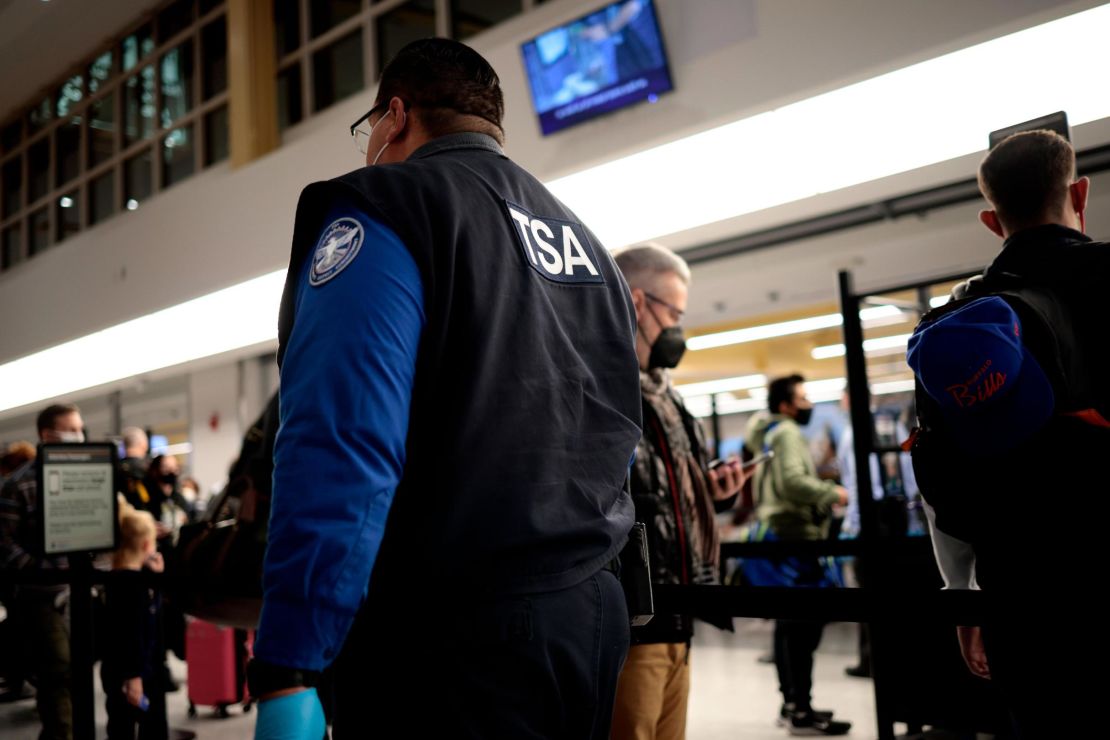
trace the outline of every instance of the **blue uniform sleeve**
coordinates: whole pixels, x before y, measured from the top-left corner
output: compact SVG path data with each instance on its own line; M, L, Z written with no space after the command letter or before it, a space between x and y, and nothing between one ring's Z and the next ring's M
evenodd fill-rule
M287 344L280 379L280 429L276 440L272 508L263 582L265 598L254 653L267 663L320 671L335 658L364 599L393 497L402 473L417 352L424 323L423 290L416 262L394 232L349 206L334 207L316 249L302 269L295 299L295 322ZM364 233L357 244L349 233L356 222Z

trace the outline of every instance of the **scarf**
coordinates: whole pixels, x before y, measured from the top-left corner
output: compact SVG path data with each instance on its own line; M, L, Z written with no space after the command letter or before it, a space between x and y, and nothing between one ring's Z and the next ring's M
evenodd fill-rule
M677 492L684 504L683 508L689 517L686 528L688 544L695 570L691 577L692 582L703 582L704 577L709 576L715 582L720 559L719 534L716 525L714 508L707 478L694 447L700 442L689 437L680 407L681 402L673 388L669 373L661 368L641 372L641 386L644 399L652 409L660 422L667 449L671 454Z

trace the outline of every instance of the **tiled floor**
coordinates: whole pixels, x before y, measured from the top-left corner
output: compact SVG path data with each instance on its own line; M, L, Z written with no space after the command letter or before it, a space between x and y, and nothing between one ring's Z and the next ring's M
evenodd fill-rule
M780 740L788 735L785 731L776 727L774 721L781 703L774 666L757 662L757 658L768 650L771 642L771 622L737 619L735 634L724 633L702 625L692 653L692 684L688 723L688 740ZM837 717L853 723L852 737L876 738L872 681L846 677L843 669L856 663L856 625L834 624L826 629L814 670L814 706L835 710Z
M688 740L780 740L788 735L773 724L779 703L773 666L757 662L758 655L766 651L771 639L770 623L752 620L736 620L736 634L722 633L711 627L701 626L692 655L692 694L690 702L688 729ZM838 624L827 628L815 669L815 706L835 709L838 715L854 723L852 738L875 738L873 686L870 681L845 677L843 668L855 662L856 625ZM167 697L171 726L193 730L200 740L228 740L252 737L255 714L233 706L230 718L219 719L210 708L201 708L198 718L188 719L185 689ZM37 736L37 719L32 701L0 706L0 736L5 740L34 740ZM103 697L98 688L98 729L102 738L104 725ZM180 679L185 676L185 664L175 663L172 670Z

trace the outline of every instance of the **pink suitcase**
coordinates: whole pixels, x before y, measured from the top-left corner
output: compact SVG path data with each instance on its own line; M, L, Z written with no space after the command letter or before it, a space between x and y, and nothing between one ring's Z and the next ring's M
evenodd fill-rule
M191 618L186 629L186 661L188 672L189 717L196 717L196 705L214 706L219 716L227 718L229 705L242 702L245 712L251 709L252 701L248 694L245 683L245 668L250 652L253 634L248 631L244 645L241 639L237 641L236 630Z

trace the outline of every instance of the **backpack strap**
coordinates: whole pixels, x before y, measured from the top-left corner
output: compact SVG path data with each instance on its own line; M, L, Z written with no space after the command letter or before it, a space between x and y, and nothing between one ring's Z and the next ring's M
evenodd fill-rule
M768 438L773 430L780 425L781 421L772 421L767 427L764 433L764 443L762 447L762 453L765 454L769 453L771 449Z
M994 292L1010 304L1025 324L1025 335L1023 339L1053 384L1057 399L1056 412L1061 415L1086 410L1094 411L1094 396L1091 380L1091 370L1080 342L1074 331L1074 320L1068 307L1060 301L1054 293L1036 285L1006 287Z
M772 477L774 474L774 465L769 460L769 464L764 465L760 479L760 502L768 500L764 495L764 491L768 481L772 481L771 494L777 500L781 500L776 492L777 487L773 485ZM768 438L773 430L782 423L779 421L772 421L767 427L764 433L764 442L762 446L762 453L766 454L771 451L771 447L768 441Z

